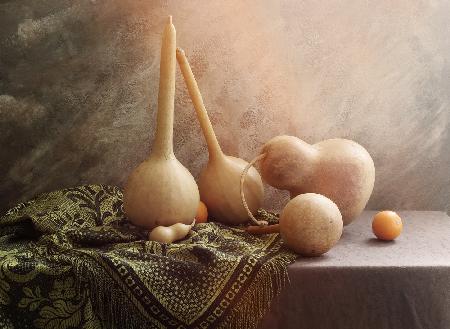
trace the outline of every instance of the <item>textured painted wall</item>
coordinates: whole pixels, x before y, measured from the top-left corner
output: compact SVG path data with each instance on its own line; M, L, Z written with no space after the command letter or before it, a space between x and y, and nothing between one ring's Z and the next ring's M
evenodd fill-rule
M153 136L158 84L160 36L166 16L172 13L178 34L178 44L185 49L197 78L218 137L226 153L249 159L253 157L264 142L277 134L294 134L311 143L333 137L352 138L367 148L374 158L377 170L375 190L369 204L369 208L447 209L450 202L450 3L444 0L426 1L303 1L291 0L217 1L79 0L7 1L0 2L0 208L4 209L19 201L28 199L40 192L85 183L124 184L128 173L148 154ZM175 153L196 177L207 158L205 145L181 76L178 71L175 122ZM270 189L267 193L266 207L282 207L287 195Z

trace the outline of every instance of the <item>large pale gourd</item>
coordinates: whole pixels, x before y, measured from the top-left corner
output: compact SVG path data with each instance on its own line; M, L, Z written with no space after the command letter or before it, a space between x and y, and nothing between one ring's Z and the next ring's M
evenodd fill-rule
M288 190L292 198L300 194L311 192L324 195L333 201L339 208L345 226L353 221L365 208L373 189L375 177L375 169L373 161L368 152L360 145L353 141L344 139L330 139L311 145L293 136L278 136L266 143L261 151L262 157L260 164L262 177L270 185L279 189Z
M161 51L160 76L158 103L157 124L155 138L150 156L133 171L129 177L124 192L124 210L130 221L136 225L151 229L157 226L168 226L178 223L190 224L195 216L199 201L199 192L195 180L189 172L176 158L173 152L173 126L176 60L176 33L170 16L163 34Z
M207 144L209 155L209 160L206 166L202 171L199 178L199 187L201 199L207 206L209 214L216 220L229 224L240 224L248 221L248 216L246 210L242 204L240 193L240 177L243 170L248 163L240 158L225 155L222 151L216 137L209 119L197 84L183 50L177 48L177 59L183 75ZM249 210L254 213L262 204L264 193L262 181L258 172L252 167L248 173L243 189Z

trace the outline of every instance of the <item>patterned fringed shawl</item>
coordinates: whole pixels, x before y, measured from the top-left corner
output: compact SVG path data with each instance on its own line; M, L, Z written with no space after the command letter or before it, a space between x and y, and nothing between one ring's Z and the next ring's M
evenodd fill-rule
M147 240L147 232L130 225L122 211L122 194L119 188L111 186L89 185L44 194L29 202L18 205L0 218L0 328L26 328L33 327L49 329L86 328L255 328L269 307L272 299L287 281L287 265L295 259L296 255L283 248L278 234L255 236L246 233L243 229L212 222L196 225L187 238L177 243L163 244ZM277 221L276 215L261 211L257 214L262 220Z

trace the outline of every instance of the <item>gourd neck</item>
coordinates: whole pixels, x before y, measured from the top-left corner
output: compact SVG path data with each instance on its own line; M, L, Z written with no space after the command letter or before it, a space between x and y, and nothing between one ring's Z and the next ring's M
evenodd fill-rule
M209 158L209 162L218 161L224 159L225 157L222 151L215 134L212 128L212 126L206 114L206 119L208 124L207 127L202 127L205 137L208 150Z
M209 156L209 161L221 160L224 156L215 134L202 98L198 85L188 61L183 50L181 48L177 48L176 53L176 57L183 75L185 82L196 112L197 117L207 144Z
M211 163L215 163L222 162L226 160L226 157L225 155L221 150L219 145L219 149L213 148L211 149L208 144L209 159L208 162Z
M152 155L168 158L174 157L173 148L173 131L174 109L175 85L176 53L176 32L170 15L163 33L161 50L160 67L160 76L158 98L158 106L156 132L152 151Z

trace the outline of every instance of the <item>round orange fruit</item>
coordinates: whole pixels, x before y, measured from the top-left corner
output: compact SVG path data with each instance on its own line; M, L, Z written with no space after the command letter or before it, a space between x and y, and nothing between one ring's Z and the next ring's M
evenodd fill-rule
M207 208L205 204L201 201L200 200L199 204L195 218L196 219L196 223L205 223L207 222L208 214Z
M375 235L378 239L385 240L389 241L394 239L399 236L402 231L403 226L402 221L400 217L396 212L392 211L381 211L376 214L373 219L372 224L372 230Z

